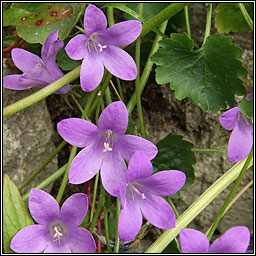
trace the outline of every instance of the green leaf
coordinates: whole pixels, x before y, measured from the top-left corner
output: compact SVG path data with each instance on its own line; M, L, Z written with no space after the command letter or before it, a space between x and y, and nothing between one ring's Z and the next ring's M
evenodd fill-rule
M58 53L56 57L57 63L57 64L62 70L66 71L70 71L79 66L80 64L81 66L81 61L77 60L70 59L66 52L64 48L62 48Z
M246 77L247 71L238 59L241 55L243 51L232 43L232 37L223 37L219 35L209 36L203 46L198 50L193 50L194 43L185 33L181 34L172 34L171 38L162 40L160 43L161 48L152 56L151 60L158 65L156 72L156 80L158 84L170 83L170 88L174 90L176 98L180 100L189 97L205 111L217 112L221 109L226 109L227 105L232 106L236 104L235 99L235 95L244 95L246 91L240 78Z
M135 125L131 116L129 116L128 122L128 126L126 130L125 134L132 134L134 130L135 126Z
M50 33L59 28L59 38L64 39L67 37L77 22L81 14L83 14L84 10L79 3L31 3L16 3L12 5L12 8L17 8L24 9L31 12L35 15L42 9L48 8L50 5L52 9L56 6L66 9L65 8L73 10L73 14L59 21L46 25L42 26L38 26L35 28L27 28L19 26L16 27L18 35L26 41L30 43L39 43L43 44L46 39Z
M17 38L14 36L7 36L3 38L3 45L8 46L12 43L13 43L13 41Z
M27 28L37 28L41 26L45 26L56 22L61 21L67 18L73 14L74 10L59 6L55 6L47 4L48 5L44 5L39 9L38 9L36 13L32 13L25 10L26 9L11 8L7 10L3 13L4 26L19 26Z
M238 104L239 109L243 115L244 114L247 118L252 119L253 117L253 99L252 97L249 101L247 98L244 98L240 104Z
M3 231L4 245L4 249L5 253L10 253L14 252L10 248L10 244L11 240L18 231L25 227L29 225L33 225L34 223L23 200L22 199L16 186L10 179L8 175L4 176L3 199Z
M240 32L247 32L251 30L243 16L240 9L238 5L238 3L220 3L215 10L216 14L215 19L215 27L218 31L219 33ZM248 13L253 20L253 3L244 3L244 5Z
M173 239L162 252L164 254L177 254L181 253L181 251L179 247L179 245L176 239Z
M193 148L193 144L187 141L183 140L183 136L169 134L162 140L157 143L158 153L156 157L152 161L154 169L154 173L165 170L180 170L186 174L186 183L182 189L185 189L193 183L195 178L193 165L197 162L194 153L190 150Z

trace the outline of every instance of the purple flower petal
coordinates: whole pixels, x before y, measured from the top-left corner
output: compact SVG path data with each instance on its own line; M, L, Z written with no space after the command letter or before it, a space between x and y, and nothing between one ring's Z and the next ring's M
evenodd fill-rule
M29 207L31 215L36 222L40 224L47 224L53 220L58 216L60 211L59 206L57 202L52 196L45 192L41 190L32 188L30 192L29 199Z
M123 204L122 202L123 207L120 213L118 227L118 231L119 237L121 241L128 241L133 239L139 232L141 228L142 224L142 220L143 220L141 212L138 206L136 201L135 201L130 198L125 198Z
M181 249L183 253L207 253L209 248L209 242L206 236L201 232L196 230L190 229L180 230L180 237Z
M128 124L128 113L125 104L120 101L116 101L118 102L114 102L107 106L101 114L98 121L98 126L101 131L103 131L110 130L119 135L123 135L125 132L127 128Z
M86 229L82 228L73 228L75 229L71 229L70 236L69 246L72 252L75 253L92 253L95 251L96 247L95 242L92 236Z
M132 135L125 135L121 138L120 139L120 143L122 146L122 151L121 153L124 158L126 161L130 161L131 158L133 154L137 151L142 151L148 156L150 160L154 158L157 155L158 151L157 147L152 143L149 141L138 136Z
M83 59L87 54L86 42L88 38L88 37L83 34L79 34L77 35L69 41L65 48L67 54L71 59L78 60Z
M247 95L247 99L250 100L252 97L253 99L253 92Z
M108 45L107 48L102 51L102 60L104 65L109 72L115 76L121 78L119 79L128 80L132 80L136 79L137 75L137 69L136 64L131 56L126 52L120 48L113 46Z
M167 196L172 195L179 191L184 185L186 180L186 176L183 172L174 170L169 170L167 171L162 171L155 174L149 177L139 181L140 184L144 186L145 191L149 191L149 192L159 196Z
M102 62L98 55L94 53L89 53L84 59L82 63L80 75L80 83L82 88L85 92L89 92L92 91L97 88L101 81L104 73L104 67Z
M60 244L56 241L55 243L49 243L45 250L44 249L44 253L71 253L71 251L69 247L69 244L67 243Z
M107 25L107 21L105 15L100 9L95 6L90 4L86 9L85 11L84 20L84 28L85 32L88 37L94 32L106 29Z
M139 205L142 213L145 218L153 225L159 228L164 229L170 229L175 227L176 221L175 215L170 205L162 198L151 194L146 194L145 192L144 197L142 197L139 201Z
M243 159L249 154L251 149L253 145L253 128L252 126L246 118L241 114L240 115L239 120L237 124L233 130L229 140L228 148L228 152L229 160L232 162L237 162Z
M3 78L3 87L8 89L17 90L24 90L29 88L32 86L27 87L23 85L20 83L20 79L21 75L17 75L19 74L15 75L8 75L4 77Z
M93 177L94 177L101 167L102 162L104 154L102 150L100 150L104 147L99 142L90 145L87 147L81 150L74 159L71 165L69 173L69 183L76 184L80 184L89 180Z
M101 167L101 180L104 187L107 192L111 195L117 197L119 196L119 191L123 184L127 182L127 168L125 163L118 153L118 150L115 149L111 152L105 152L105 157Z
M42 47L41 52L41 57L45 64L47 64L51 62L55 63L56 61L56 56L58 52L62 47L63 49L64 44L63 40L58 39L58 29L49 34Z
M78 118L69 118L58 122L57 127L58 132L62 138L72 145L76 146L77 147L85 147L92 143L95 139L95 135L96 136L98 132L98 128L92 123L82 119Z
M127 175L128 181L130 182L140 179L146 178L152 175L153 167L149 159L145 153L141 151L136 151L131 158L129 163Z
M61 208L60 215L60 219L65 223L66 223L71 226L79 226L82 222L85 216L88 209L88 199L86 195L82 193L78 193L71 195L63 204Z
M215 240L210 247L209 252L210 253L245 253L248 247L250 239L250 232L248 228L244 226L238 226L231 228L228 230L220 237Z
M10 248L14 251L18 253L39 253L43 251L46 247L49 242L49 230L46 229L44 225L31 225L22 229L17 233L16 234L11 241Z
M230 130L234 129L234 128L237 123L238 116L240 112L238 107L235 107L231 109L222 114L219 118L220 123L226 130Z
M142 25L140 21L136 20L128 20L130 21L126 21L115 24L102 33L101 36L102 39L106 45L111 45L119 47L125 46L130 44L136 40L139 36L141 32L142 28Z
M39 64L43 65L41 58L34 54L22 49L18 48L14 48L11 52L12 58L17 68L24 72L29 71L36 67L37 64Z

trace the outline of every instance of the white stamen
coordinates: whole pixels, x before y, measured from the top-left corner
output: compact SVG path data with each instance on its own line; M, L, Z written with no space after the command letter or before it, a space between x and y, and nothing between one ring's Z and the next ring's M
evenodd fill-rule
M54 229L55 233L53 237L57 237L57 239L53 241L59 241L60 244L60 240L62 235L61 231L60 233L58 229L55 225Z
M99 49L100 47L99 52L102 52L103 50L103 49L107 48L107 45L103 45L103 46L99 43L98 42Z
M112 151L112 149L109 144L110 143L104 142L104 147L103 152L110 151Z
M146 194L142 193L142 199L146 199L145 195Z

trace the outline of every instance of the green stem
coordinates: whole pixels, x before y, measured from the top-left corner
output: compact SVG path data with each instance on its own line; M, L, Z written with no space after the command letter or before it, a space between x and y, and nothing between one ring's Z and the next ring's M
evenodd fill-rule
M30 175L28 179L19 187L19 191L20 191L25 187L40 173L51 161L63 148L67 143L66 141L62 141L57 147L53 153L52 151L52 153L48 159L35 171L34 171L32 175Z
M201 195L176 221L176 227L170 230L165 231L146 251L146 253L159 253L179 234L180 230L185 228L204 208L208 205L228 186L237 178L241 171L247 158L237 163L233 166ZM251 160L248 166L248 168L253 165L253 161Z
M100 188L100 194L99 201L96 212L91 222L90 229L89 227L89 231L91 234L94 229L97 223L98 217L100 216L101 210L104 205L105 199L105 191L103 186L101 183Z
M61 168L56 171L46 179L40 183L40 184L35 187L37 189L43 189L45 188L59 178L64 174L67 167L67 164L65 164L65 165L61 167ZM25 194L22 198L25 202L28 200L29 197L29 193L31 192L29 192Z
M142 33L141 31L140 37L144 36L145 35L151 31L156 27L163 23L163 22L167 20L183 9L188 3L172 3L163 10L153 17L143 24Z
M251 30L252 32L253 30L253 22L246 9L243 3L238 3L238 4L243 16Z
M119 248L120 240L118 234L118 226L120 211L120 202L118 197L116 200L116 229L115 242L114 253L118 253L119 252Z
M112 253L112 250L110 246L109 230L108 227L108 210L106 206L104 206L104 221L105 235L107 247L107 253Z
M89 121L89 118L88 118L86 113L81 106L73 94L71 94L71 96L76 105L82 114L84 118L88 121Z
M191 151L197 153L226 153L227 151L227 149L204 149L196 148L192 148Z
M118 85L118 91L122 101L124 102L124 98L121 86L120 81L120 79L116 77L117 87Z
M208 235L208 240L210 241L218 224L223 216L224 213L226 209L231 201L239 186L243 178L244 174L245 174L252 159L253 155L253 150L252 150L249 155L234 185L231 190L222 207L215 221L214 222Z
M175 214L176 218L178 218L180 216L178 211L176 207L172 201L171 198L170 199L167 195L166 197L167 201L172 208Z
M161 36L157 35L156 36L152 46L148 59L145 66L141 77L140 78L140 94L142 93L144 89L150 74L153 66L153 62L150 59L150 58L159 48L159 42L162 38ZM136 104L136 92L134 92L132 96L127 105L128 114L130 115L132 112ZM168 21L165 21L164 23L160 25L159 30L162 32L164 32L166 28Z
M42 100L48 96L52 94L66 85L71 82L78 78L80 74L81 65L76 68L70 72L66 74L59 79L40 90L16 102L10 105L3 108L3 117L13 114L32 105L33 104Z
M190 24L189 20L188 7L189 6L185 6L184 11L185 17L186 27L187 33L189 38L191 38Z
M99 171L96 175L95 180L93 193L93 197L91 210L90 217L90 222L92 221L93 217L94 211L96 200L97 191L99 176Z
M207 11L206 24L205 35L203 45L206 41L208 36L210 36L211 25L212 11L212 3L209 3L208 8L207 6Z
M135 51L135 60L137 68L137 76L135 82L135 87L136 99L137 109L139 124L140 131L143 138L145 138L147 137L144 124L143 117L142 109L141 105L140 88L140 53L141 41L140 37L136 40ZM143 11L143 3L139 3L139 15L142 15Z
M60 187L57 195L56 200L59 204L61 200L65 190L68 180L69 170L72 162L75 156L77 151L77 147L73 146L71 150L70 156L69 159L65 173Z
M76 25L75 28L76 28L81 32L84 34L85 34L85 33L84 29Z
M112 101L111 95L109 87L107 87L105 91L105 97L107 105L109 105Z
M113 7L107 7L107 11L108 25L111 26L115 24L113 11Z

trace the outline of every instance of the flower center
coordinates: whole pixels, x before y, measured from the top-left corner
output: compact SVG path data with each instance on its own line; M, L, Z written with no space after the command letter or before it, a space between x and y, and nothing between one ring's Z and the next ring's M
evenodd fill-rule
M96 51L94 52L99 53L103 51L103 49L106 49L107 47L107 45L103 45L98 41L100 41L100 37L95 33L94 32L86 42L86 46L87 46L89 52Z
M62 241L66 239L69 235L66 228L63 223L57 222L56 222L52 224L50 228L50 233L53 240L53 242L58 242L60 245L61 241Z
M113 149L115 137L115 134L110 130L106 130L104 133L104 144L103 142L104 147L103 152L112 151Z
M144 193L140 191L139 187L142 187L143 185L136 182L133 182L129 183L129 184L127 188L132 198L133 201L135 199L135 195L136 195L143 199L143 200L147 198L146 197Z

